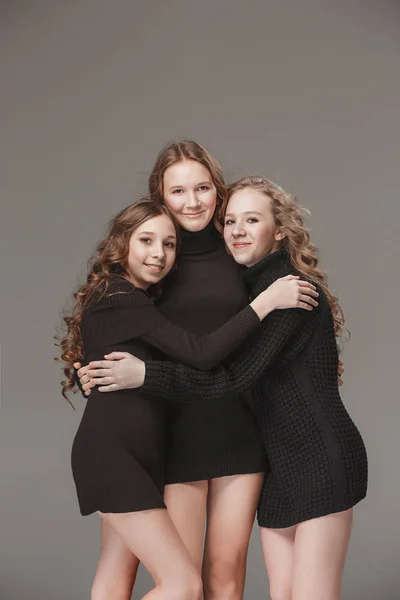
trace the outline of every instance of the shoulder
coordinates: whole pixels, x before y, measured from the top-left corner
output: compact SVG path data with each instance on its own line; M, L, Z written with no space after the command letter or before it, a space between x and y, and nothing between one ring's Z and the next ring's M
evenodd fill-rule
M111 277L102 288L97 290L89 304L87 309L104 308L114 306L122 306L126 305L133 306L145 306L153 304L146 291L137 287L130 281L119 275L112 275Z

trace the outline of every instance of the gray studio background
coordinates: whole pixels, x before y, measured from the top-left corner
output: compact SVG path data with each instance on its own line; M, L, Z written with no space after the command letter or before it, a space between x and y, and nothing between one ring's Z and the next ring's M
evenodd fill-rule
M395 1L288 0L204 1L2 0L0 9L1 121L1 280L0 585L0 599L74 600L88 597L98 555L99 517L80 517L70 470L70 448L85 402L75 395L76 412L60 397L60 370L52 358L56 352L52 338L61 307L67 302L108 219L146 189L146 181L157 152L166 141L177 136L195 138L220 158L229 180L250 172L263 173L293 192L312 213L311 225L333 288L339 293L353 338L345 351L345 384L341 391L349 410L364 435L370 459L369 497L355 510L355 524L344 577L344 600L396 600L400 599L399 552L400 519L398 368L400 109L400 9ZM249 552L246 599L268 598L267 583L256 527ZM142 570L133 596L138 599L150 588L150 579Z

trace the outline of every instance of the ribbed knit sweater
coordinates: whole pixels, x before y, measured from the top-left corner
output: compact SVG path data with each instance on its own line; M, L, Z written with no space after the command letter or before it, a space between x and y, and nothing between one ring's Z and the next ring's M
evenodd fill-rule
M146 376L143 391L178 400L188 405L205 400L204 406L224 400L224 407L229 398L253 386L258 417L262 426L263 438L271 469L266 476L258 513L259 525L267 527L286 527L304 520L347 509L365 497L367 485L367 458L362 438L341 401L337 380L338 356L331 310L323 290L319 288L319 306L312 311L296 309L274 311L264 321L259 332L253 335L221 365L207 372L200 372L185 366L166 363L146 362ZM295 272L284 249L272 254L246 272L246 276L253 298L278 278Z
M259 427L250 406L249 395L241 394L232 401L205 405L199 404L185 405L171 401L168 407L166 438L166 483L195 481L230 475L260 472L265 470L266 460ZM200 335L205 335L230 319L249 303L249 295L238 266L226 252L223 241L211 224L201 232L183 232L182 243L175 270L163 283L163 294L157 306L168 319L185 329Z

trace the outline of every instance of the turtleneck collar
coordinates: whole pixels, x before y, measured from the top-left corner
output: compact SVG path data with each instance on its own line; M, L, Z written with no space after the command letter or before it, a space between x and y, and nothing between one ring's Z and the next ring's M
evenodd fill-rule
M273 252L251 267L250 267L244 271L244 277L247 284L251 290L252 295L257 295L279 278L295 271L290 262L290 259L287 250L283 247L277 251Z
M221 242L221 238L218 233L212 221L203 230L196 232L190 232L185 230L181 230L181 253L185 254L194 254L210 252L216 249Z

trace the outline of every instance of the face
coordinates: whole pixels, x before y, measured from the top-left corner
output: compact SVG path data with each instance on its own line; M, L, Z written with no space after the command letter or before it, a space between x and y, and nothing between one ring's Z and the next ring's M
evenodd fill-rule
M263 193L247 188L236 192L229 199L224 222L224 237L226 245L237 263L245 265L249 267L257 263L267 255L278 249L279 243L285 236L275 224L271 209L270 199Z
M146 221L134 230L131 236L129 244L128 269L129 279L139 288L146 289L151 285L159 282L165 277L174 265L176 250L176 232L173 224L169 218L165 215L160 215Z
M215 210L217 197L216 189L209 170L200 163L192 160L185 160L168 167L164 173L163 184L165 203L174 215L183 229L194 232L203 230L212 219Z

